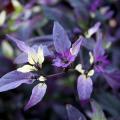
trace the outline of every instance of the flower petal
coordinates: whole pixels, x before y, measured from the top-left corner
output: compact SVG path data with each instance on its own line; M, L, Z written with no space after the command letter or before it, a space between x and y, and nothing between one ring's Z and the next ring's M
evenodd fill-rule
M85 71L82 69L82 65L80 64L79 64L75 67L75 71L76 69L80 74L84 74Z
M38 57L36 52L35 49L31 48L30 50L29 48L28 57L28 62L33 65L37 63L38 61Z
M43 46L39 46L37 55L38 57L38 63L41 65L44 61L44 57Z
M66 108L67 108L68 120L86 120L86 119L82 113L77 109L71 105L67 105Z
M34 88L33 88L31 97L30 98L30 99L25 107L25 111L26 110L32 107L42 100L42 99L44 96L46 92L47 87L46 84L42 83L37 84Z
M31 78L33 74L31 73L25 73L27 74L16 71L13 71L11 72L10 72L5 75L1 78L0 79L0 92L1 92L13 89L19 86L23 83L31 84L33 82Z
M25 65L22 67L17 69L17 71L24 73L31 72L32 71L36 71L36 68L33 66L29 65Z
M16 43L17 47L22 51L26 53L28 53L28 52L30 48L29 46L24 43L24 42L17 39L9 35L6 35L8 39L9 39Z
M86 78L86 76L84 75L80 75L78 78L77 85L77 89L80 101L81 100L86 100L90 98L92 92L93 86L93 85L92 81L90 77Z
M71 43L66 32L62 26L57 22L54 22L53 33L53 39L55 48L58 53L63 53L68 50L71 46Z
M94 70L93 69L89 71L87 75L89 77L93 76L94 74Z
M80 36L77 41L73 44L71 49L70 50L71 54L77 56L78 52L79 52L80 48L83 38L84 37Z
M93 64L94 62L94 57L92 53L90 52L89 51L90 61L89 59L90 64Z

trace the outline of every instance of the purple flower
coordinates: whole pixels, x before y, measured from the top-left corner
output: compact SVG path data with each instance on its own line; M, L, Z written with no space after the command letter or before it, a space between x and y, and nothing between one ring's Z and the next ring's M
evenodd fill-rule
M18 87L22 84L24 83L28 84L32 84L35 80L34 77L35 75L34 74L29 72L27 73L23 73L15 70L15 71L10 72L5 75L1 78L0 79L0 92L2 92L13 89ZM39 102L40 102L42 98L43 98L46 91L47 87L45 83L40 83L34 87L32 91L32 94L29 101L25 107L25 111L26 110L35 105Z
M27 55L27 65L26 63L23 67L19 68L15 71L13 71L5 75L1 78L0 79L0 92L1 92L13 89L19 86L24 83L31 84L36 80L37 80L41 83L39 83L33 88L31 97L30 98L30 99L25 107L25 111L26 110L35 105L39 102L41 101L44 96L46 92L47 86L45 83L46 78L41 75L42 74L36 73L42 68L42 64L44 61L44 48L41 44L36 50L35 46L34 48L31 48L23 42L16 39L10 36L7 36L15 42L20 49L21 50ZM34 72L34 73L31 72L35 71Z
M120 86L119 82L120 80L119 75L120 77L120 72L117 70L111 70L113 71L108 70L109 65L111 65L109 60L108 60L106 55L105 54L105 50L102 45L102 35L99 31L97 37L97 41L93 50L93 56L91 52L90 54L90 63L93 64L94 64L94 68L96 72L101 73L105 78L109 85L113 88L119 88Z
M55 59L53 60L53 64L58 67L62 67L65 68L69 66L75 59L79 51L82 41L82 36L80 36L78 40L71 46L71 41L70 41L66 32L62 26L57 22L54 22L53 33L53 39L56 52L55 55Z
M93 64L94 63L95 70L98 72L104 72L104 71L109 64L110 64L109 59L108 61L106 54L105 56L105 51L102 44L102 35L99 31L97 34L97 40L93 50L93 56L91 52L90 54L90 63Z
M39 45L35 45L31 47L24 42L17 39L9 35L6 35L8 39L9 39L14 42L17 46L22 52L15 60L15 63L20 64L29 62L28 61L28 56L29 52L34 51L34 53L38 51L39 47L41 46L43 49L44 56L51 56L52 55L52 51L51 53L48 48L46 47L48 46L43 45L37 46Z

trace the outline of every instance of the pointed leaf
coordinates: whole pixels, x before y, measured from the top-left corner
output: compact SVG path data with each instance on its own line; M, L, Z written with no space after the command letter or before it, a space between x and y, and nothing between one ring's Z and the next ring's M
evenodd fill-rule
M33 88L31 97L30 98L30 99L25 107L25 111L26 110L32 107L41 101L44 96L46 92L47 87L46 84L42 83L37 84L34 88Z
M104 76L109 85L114 89L116 89L120 88L120 71L116 70L112 72L107 73L109 72L104 73Z
M13 71L11 72L10 72L5 75L1 78L0 79L0 92L1 92L13 89L19 86L23 83L31 84L33 81L31 78L33 74L31 73L22 73L17 71Z
M91 104L93 112L92 119L93 120L107 120L105 117L104 113L103 113L102 109L99 104L94 101L92 101Z
M16 64L21 64L29 62L28 61L28 55L25 53L21 53L20 55L16 57L14 61Z
M94 56L96 59L99 55L100 56L104 55L105 52L102 44L102 33L98 32L97 35L97 41L95 47L93 51L94 52Z
M55 48L58 53L63 53L68 50L71 46L71 43L66 32L62 26L57 22L54 22L53 33L53 39Z
M68 105L66 106L68 117L69 120L86 120L86 119L82 113L77 109L71 105Z
M87 79L85 75L80 75L78 78L77 85L77 89L80 101L81 100L86 100L90 98L93 88L93 84L91 79L89 76Z
M85 39L82 41L82 46L83 46L89 50L93 50L95 43L94 39L90 38L90 39L83 38Z
M97 99L100 103L103 109L107 112L112 116L119 116L120 114L120 102L119 98L116 98L118 97L114 95L109 93L110 92L106 92L105 91L101 92L99 95L98 93L96 97Z
M9 39L15 43L20 50L26 53L28 53L28 52L30 48L29 46L24 43L24 42L17 39L9 35L6 35L8 39Z

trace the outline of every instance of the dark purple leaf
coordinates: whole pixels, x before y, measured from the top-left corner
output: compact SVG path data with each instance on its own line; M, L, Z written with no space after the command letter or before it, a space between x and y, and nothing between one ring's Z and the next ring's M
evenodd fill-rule
M66 106L68 117L69 120L86 120L86 119L82 113L77 109L71 105L68 105Z
M94 56L96 59L99 55L100 56L104 55L104 51L105 53L102 43L102 33L98 32L97 35L97 40L93 53L94 51Z
M109 72L104 73L104 76L109 85L114 89L117 88L115 89L120 88L120 71L116 70L112 72L107 73Z

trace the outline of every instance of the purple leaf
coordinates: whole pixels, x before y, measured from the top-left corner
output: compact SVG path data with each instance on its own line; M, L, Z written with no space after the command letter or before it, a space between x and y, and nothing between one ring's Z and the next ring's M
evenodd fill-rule
M77 109L71 105L67 105L66 107L68 115L68 119L71 120L86 120L86 119L82 113Z
M88 39L84 38L84 40L82 42L82 46L83 46L89 50L93 50L93 48L95 44L94 38L93 40L92 38Z
M90 98L93 88L93 84L91 79L89 76L87 79L85 75L80 75L78 78L77 85L77 89L79 97L80 100L83 101L81 100L86 100Z
M58 53L63 53L68 50L71 46L71 43L66 32L62 26L57 22L54 22L53 32L53 36L54 44L55 48Z
M76 42L72 45L72 50L71 48L72 55L78 56L77 55L80 49L81 44L83 40L83 37L81 35Z
M102 44L102 33L98 32L97 35L97 41L95 47L93 51L94 53L94 57L97 58L99 56L103 56L105 52Z
M17 47L22 51L26 53L28 53L28 52L30 48L29 46L24 43L24 42L17 39L9 35L6 35L8 39L9 39L16 43Z
M109 72L105 72L104 75L105 78L108 83L113 89L117 89L120 88L120 71L116 70L112 72L107 73Z
M91 4L90 3L90 7L91 11L96 12L97 8L101 5L101 0L93 0Z
M1 92L13 89L19 86L23 83L31 84L33 81L31 78L33 74L31 73L22 73L17 71L13 71L11 72L10 72L5 75L1 78L0 79L0 92Z
M29 62L28 61L28 55L25 53L21 53L20 55L16 57L14 61L16 64L21 64Z
M30 99L25 107L25 111L26 110L32 107L42 100L42 99L44 96L46 92L47 87L46 84L42 83L37 84L34 88L33 88L31 97L30 98Z

